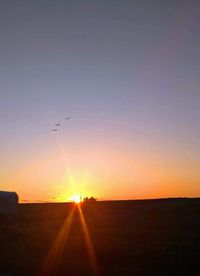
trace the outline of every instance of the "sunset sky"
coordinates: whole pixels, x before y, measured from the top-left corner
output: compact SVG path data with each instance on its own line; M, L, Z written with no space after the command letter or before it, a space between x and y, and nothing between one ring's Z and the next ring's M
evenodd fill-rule
M161 0L114 1L108 0L56 0L2 0L0 11L0 119L1 126L0 137L0 190L13 190L18 193L21 201L67 201L75 194L94 196L100 199L126 199L188 196L193 197L200 196L200 57L199 53L200 45L200 1L192 0L175 0L171 1ZM52 132L55 123L61 123L58 132ZM71 120L65 120L66 116L71 116Z

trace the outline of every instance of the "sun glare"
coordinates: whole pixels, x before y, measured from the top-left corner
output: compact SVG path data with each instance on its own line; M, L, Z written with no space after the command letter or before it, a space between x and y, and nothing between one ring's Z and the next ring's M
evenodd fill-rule
M81 201L81 196L79 195L73 195L71 198L73 202L76 202L74 203L79 204Z

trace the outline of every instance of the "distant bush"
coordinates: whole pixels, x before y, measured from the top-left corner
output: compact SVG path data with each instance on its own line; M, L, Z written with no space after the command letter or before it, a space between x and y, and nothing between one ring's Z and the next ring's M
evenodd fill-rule
M90 204L88 203L93 203L97 202L97 198L91 197L84 197L83 199L83 203Z

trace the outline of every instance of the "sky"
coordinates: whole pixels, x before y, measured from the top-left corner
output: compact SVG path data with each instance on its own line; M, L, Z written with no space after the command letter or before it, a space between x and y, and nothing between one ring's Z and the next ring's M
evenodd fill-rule
M70 200L72 195L94 196L101 200L170 197L200 197L200 120L200 60L199 56L200 42L200 2L195 0L125 0L121 1L105 0L100 1L94 0L25 0L2 0L0 11L0 119L1 126L0 137L0 189L18 192L21 202L56 201ZM61 123L58 132L52 132L55 123ZM65 120L68 115L71 119Z

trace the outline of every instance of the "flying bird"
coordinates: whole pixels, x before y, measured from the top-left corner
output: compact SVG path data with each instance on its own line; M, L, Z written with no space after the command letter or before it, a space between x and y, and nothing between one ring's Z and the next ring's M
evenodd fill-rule
M57 126L57 127L61 125L60 123L54 125Z
M65 120L67 120L71 119L71 117L66 117Z
M54 130L51 130L55 132L59 130L57 129L53 129Z

